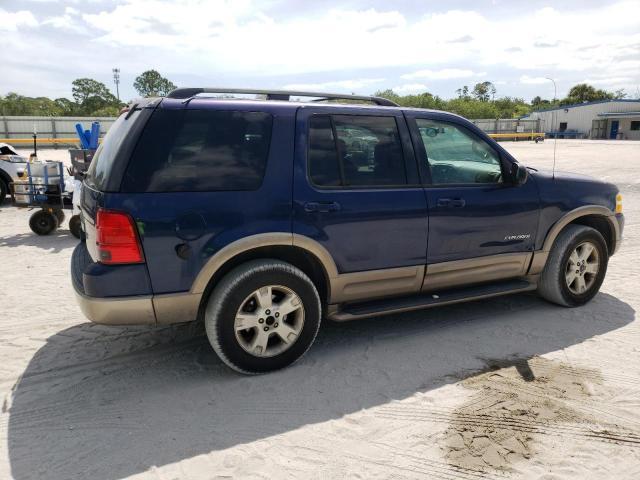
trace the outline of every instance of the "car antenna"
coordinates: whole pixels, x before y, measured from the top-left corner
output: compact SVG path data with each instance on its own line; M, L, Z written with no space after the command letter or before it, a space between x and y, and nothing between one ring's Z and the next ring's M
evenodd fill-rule
M553 158L552 179L555 179L556 153L557 141L557 137L558 133L555 129L555 119L557 119L557 107L552 112L552 132L554 132L554 139ZM554 87L554 102L557 98L557 92L556 83L554 79L549 77L544 77L549 80L553 83Z

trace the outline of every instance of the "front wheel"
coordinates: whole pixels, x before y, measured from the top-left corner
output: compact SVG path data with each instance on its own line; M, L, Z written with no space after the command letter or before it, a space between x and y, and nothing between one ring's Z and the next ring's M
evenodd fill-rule
M593 228L581 225L568 225L558 236L554 243L541 276L538 289L541 296L549 301L563 306L572 307L583 305L593 298L598 292L606 274L608 259L608 251L606 243L601 234Z
M212 291L205 312L205 325L208 338L213 348L222 361L236 371L247 374L264 373L289 366L303 356L313 342L319 329L321 318L321 303L316 287L304 273L292 265L278 260L254 260L239 266L227 274Z

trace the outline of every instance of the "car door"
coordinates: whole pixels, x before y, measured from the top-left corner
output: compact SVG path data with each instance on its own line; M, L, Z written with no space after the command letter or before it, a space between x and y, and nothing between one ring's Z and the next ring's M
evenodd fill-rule
M469 122L452 115L433 113L422 114L412 112L407 114L424 182L430 216L425 287L450 286L521 275L526 272L534 244L539 212L539 197L534 181L531 177L523 184L517 185L512 181L510 173L513 161L507 153Z
M396 109L316 106L300 108L297 118L296 164L294 170L294 204L293 232L310 238L318 242L329 252L335 263L339 274L369 272L363 276L379 283L386 278L391 282L415 273L415 278L405 281L409 287L420 290L426 257L428 222L426 198L419 180L412 144L402 112ZM388 283L388 293L401 293L402 288L394 290L394 284Z

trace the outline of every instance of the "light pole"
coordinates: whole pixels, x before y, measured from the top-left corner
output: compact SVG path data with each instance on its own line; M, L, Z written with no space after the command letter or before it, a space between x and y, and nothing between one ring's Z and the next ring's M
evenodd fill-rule
M116 86L117 99L120 100L119 97L119 93L120 73L120 69L118 68L114 68L112 69L113 75L113 79Z
M552 109L552 132L554 132L554 142L553 157L553 161L552 178L555 179L556 152L557 141L557 137L558 133L556 130L555 125L557 117L557 108ZM557 98L557 90L556 83L554 79L549 77L544 77L553 83L554 87L554 99L553 97L554 103Z

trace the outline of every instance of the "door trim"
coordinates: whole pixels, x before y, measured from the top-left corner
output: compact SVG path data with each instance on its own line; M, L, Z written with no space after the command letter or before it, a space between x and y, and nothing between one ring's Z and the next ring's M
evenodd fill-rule
M436 263L427 265L424 281L421 290L426 292L449 287L453 287L526 275L533 252L517 252L513 253L500 254L453 261Z

